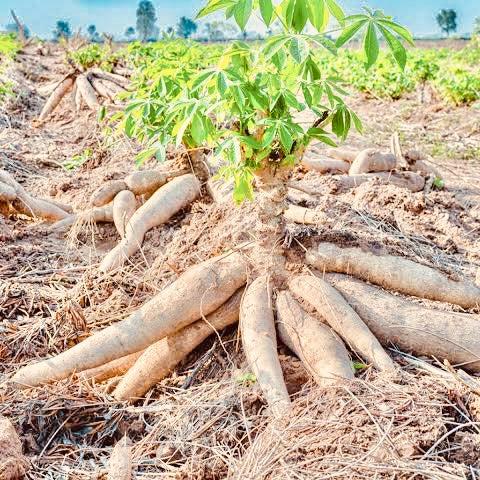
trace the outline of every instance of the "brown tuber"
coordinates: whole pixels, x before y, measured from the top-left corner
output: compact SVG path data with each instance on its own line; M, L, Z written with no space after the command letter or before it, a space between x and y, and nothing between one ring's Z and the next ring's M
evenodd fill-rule
M359 153L351 165L349 172L350 175L355 175L373 172L387 172L395 169L397 161L395 155L388 153L382 153L374 149L366 149Z
M11 381L21 387L36 386L41 384L63 379L75 372L86 370L139 351L216 310L241 287L246 283L246 262L239 253L232 253L202 263L191 268L141 307L125 319L94 334L75 346L49 359L21 368L13 377Z
M278 293L276 304L277 310L277 326L281 340L297 355L318 384L324 386L336 383L342 380L351 379L355 376L351 361L347 351L341 339L337 337L331 329L305 312L288 291Z
M466 281L456 281L433 269L404 258L388 255L377 255L359 248L342 248L330 243L320 243L317 248L308 252L306 258L308 263L316 268L321 272L333 272L349 274L391 290L413 296L455 304L467 309L480 307L480 288L474 284Z

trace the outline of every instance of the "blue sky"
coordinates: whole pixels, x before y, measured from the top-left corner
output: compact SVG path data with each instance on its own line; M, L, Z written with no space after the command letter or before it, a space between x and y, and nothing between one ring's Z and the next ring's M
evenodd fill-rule
M117 35L123 33L128 26L135 25L135 13L137 0L0 0L0 27L11 21L9 11L12 7L34 33L43 37L49 37L57 19L68 19L74 29L94 23L99 31L107 31ZM363 4L382 9L387 13L394 16L398 21L407 26L417 35L439 33L435 21L435 14L441 8L455 8L459 15L459 33L471 32L473 19L480 16L480 0L339 0L348 12L356 12ZM175 24L181 15L193 17L203 3L203 0L152 0L157 8L158 24L162 28ZM253 24L248 27L253 30L257 27Z

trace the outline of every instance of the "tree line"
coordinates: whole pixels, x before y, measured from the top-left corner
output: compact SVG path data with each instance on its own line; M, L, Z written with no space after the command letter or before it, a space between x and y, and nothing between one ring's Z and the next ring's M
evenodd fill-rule
M224 21L211 21L202 26L204 30L200 32L198 23L183 15L175 26L171 26L161 32L157 24L157 13L151 0L140 0L136 12L136 26L128 26L123 35L127 41L138 40L144 42L157 40L161 38L172 38L177 37L187 39L196 34L198 40L217 41L222 41L235 38L250 39L262 38L257 32L238 31L234 25ZM453 9L441 9L436 16L437 23L442 33L449 37L451 33L456 32L458 27L458 13ZM56 22L53 32L53 39L57 41L63 38L70 38L73 34L72 28L69 21L61 19ZM89 24L86 30L89 41L99 43L104 41L95 24ZM472 35L480 35L480 16L474 20ZM5 25L5 32L18 32L18 26L15 22ZM27 39L31 34L26 25L24 33ZM271 35L275 33L275 24L266 34Z

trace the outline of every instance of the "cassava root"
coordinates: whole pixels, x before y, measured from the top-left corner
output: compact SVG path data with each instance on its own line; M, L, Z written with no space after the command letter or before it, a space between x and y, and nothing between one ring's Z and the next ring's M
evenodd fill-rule
M125 236L118 245L107 254L100 266L100 270L105 273L113 270L123 265L124 262L140 249L145 235L149 230L166 222L176 213L194 200L200 194L200 184L196 177L190 173L176 178L156 191L133 215L125 228Z
M69 213L48 200L38 199L32 196L6 171L0 169L0 187L5 184L5 196L15 197L8 201L12 208L19 213L35 218L41 218L52 221L61 220L69 216Z
M432 356L443 362L445 358L452 364L473 372L480 372L480 341L478 333L480 322L480 315L455 313L426 308L410 300L395 296L380 289L348 276L337 274L329 274L325 277L339 291L384 346L396 345L404 351L420 355Z
M283 291L278 294L276 302L277 312L277 326L280 338L299 358L318 384L324 386L332 384L342 380L354 378L354 373L351 360L343 343L333 332L330 328L306 313L289 292Z
M240 326L242 338L242 343L248 364L255 376L261 388L272 413L274 417L281 417L289 411L291 405L277 353L277 344L274 317L272 307L272 291L268 277L259 277L248 286L241 304L240 315Z
M379 370L390 370L396 367L379 342L355 311L351 307L338 291L325 281L313 276L302 275L293 278L289 283L289 288L296 298L300 298L313 308L347 344L358 355L366 360Z
M352 175L375 172L388 172L392 170L396 167L397 160L395 155L388 153L384 154L374 149L366 149L359 153L353 162L350 167L349 174Z
M63 379L75 372L86 370L139 351L216 310L246 283L247 265L240 253L231 253L202 263L191 268L127 318L94 334L72 348L46 360L22 368L13 376L11 381L21 387L36 386L41 384Z
M480 306L480 288L473 283L465 281L456 281L433 269L404 258L390 255L377 255L359 248L342 248L330 243L320 243L317 248L308 252L306 258L308 263L316 268L321 272L332 272L349 274L394 291L422 298L455 304L467 309L475 308Z
M239 311L243 288L234 294L229 300L204 319L200 320L149 346L136 361L119 383L113 393L114 398L118 400L133 400L141 397L153 386L167 376L175 367L182 360L211 334L237 322L239 317Z
M129 190L125 190L118 193L115 197L113 201L113 220L118 232L123 239L125 235L126 226L130 220L134 213L137 208L137 201L134 193Z

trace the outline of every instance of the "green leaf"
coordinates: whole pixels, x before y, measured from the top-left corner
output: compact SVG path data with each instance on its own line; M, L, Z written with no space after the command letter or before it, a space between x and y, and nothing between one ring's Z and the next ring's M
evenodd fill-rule
M105 118L107 111L106 112L106 107L102 105L98 113L97 118L98 122L102 122Z
M345 15L342 9L338 3L334 0L326 0L327 5L330 12L337 20L340 24L341 25L343 25L345 20Z
M309 0L308 5L309 14L309 18L310 22L313 26L319 33L323 32L328 24L329 20L329 11L325 3L325 0Z
M273 16L274 9L273 5L272 0L259 0L259 3L261 15L266 25L268 26L271 24Z
M125 134L130 138L132 137L135 126L135 122L132 116L130 115L126 118L125 125Z
M293 17L295 6L295 0L283 0L277 8L277 13L284 21L285 24L289 29L292 25L293 21Z
M235 202L240 203L246 200L253 200L253 188L251 175L244 171L239 172L235 177L233 196Z
M219 72L217 78L217 88L220 94L224 95L228 87L227 84L227 79L226 75L223 72Z
M342 32L336 41L336 45L338 48L342 46L352 39L367 22L368 21L363 18L357 22L350 25L344 28Z
M201 18L222 9L226 9L233 4L235 4L235 0L210 0L206 6L199 11L196 18Z
M299 33L302 32L308 20L309 15L308 14L307 4L307 0L296 0L295 5L292 22L292 25L295 31Z
M150 159L155 155L157 151L157 147L152 147L150 148L145 150L136 155L135 162L137 166L141 166L144 162Z
M236 22L242 31L245 30L246 25L251 15L253 5L252 0L238 0L238 2L234 12L234 17Z
M299 37L293 37L290 41L290 47L289 51L296 62L300 64L306 60L309 55L309 47L307 42L303 38Z
M405 69L407 58L407 54L405 48L399 40L391 33L384 27L380 24L378 24L378 28L379 28L387 43L396 61L403 71Z
M367 61L366 68L368 69L377 61L379 53L379 43L376 31L373 22L370 22L367 29L364 40L364 49L366 56Z
M343 113L343 110L338 110L334 115L332 121L332 130L338 138L344 138L345 136L345 121Z
M414 40L412 35L410 31L397 23L390 20L384 19L382 19L377 21L378 24L381 24L396 32L397 34L411 45L414 46Z
M293 141L294 141L291 135L291 132L284 126L286 125L280 125L279 130L280 141L285 151L288 155L291 151L293 145Z
M356 114L356 113L351 110L350 109L350 114L354 124L356 131L361 134L363 133L363 127L362 123L360 119Z
M202 120L202 119L199 114L195 114L192 119L191 128L191 135L193 139L196 143L197 145L201 145L205 139L205 133L204 126Z
M289 37L284 35L280 36L272 37L267 43L263 51L266 60L271 58L289 41Z

